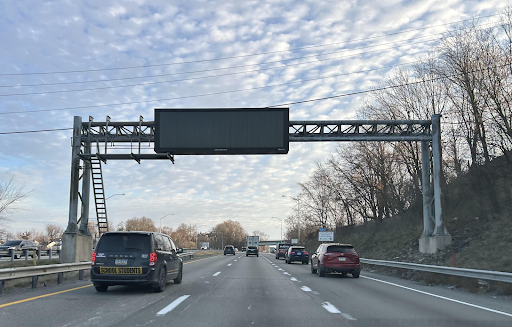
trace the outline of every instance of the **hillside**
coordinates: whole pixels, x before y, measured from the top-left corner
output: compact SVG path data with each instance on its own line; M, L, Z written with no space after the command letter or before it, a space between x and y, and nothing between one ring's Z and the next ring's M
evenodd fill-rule
M434 255L420 254L418 241L423 228L421 208L413 208L403 215L387 219L381 222L372 222L358 226L337 228L334 241L353 244L361 257L376 259L442 265L469 268L512 272L512 164L504 157L499 157L486 166L477 167L448 183L443 189L444 211L444 220L453 240L452 245ZM308 250L314 250L318 243L316 235L309 235Z

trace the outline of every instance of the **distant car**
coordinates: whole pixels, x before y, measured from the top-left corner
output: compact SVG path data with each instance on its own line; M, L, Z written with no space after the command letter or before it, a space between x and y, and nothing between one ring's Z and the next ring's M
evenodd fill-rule
M202 250L207 250L207 247L206 246L202 246L201 249Z
M272 247L271 249L270 247L270 253L275 253L276 251L276 249Z
M6 242L0 246L0 257L10 257L10 251L13 250L15 259L22 257L24 254L25 250L28 250L28 255L33 257L33 251L39 249L39 246L34 241L28 240L11 240Z
M242 247L242 252L245 252L246 251L246 247Z
M237 252L239 251L238 248L235 248L234 251Z
M338 272L344 275L350 272L353 278L359 278L360 272L360 262L359 257L353 246L349 244L331 243L321 244L316 251L312 253L311 262L311 273L317 273L319 277L324 277L326 273Z
M253 255L257 255L255 256L259 257L258 248L255 246L248 246L246 252L246 256Z
M235 253L235 249L234 246L230 245L226 245L224 249L224 255L231 254L236 255Z
M284 244L279 244L276 250L276 259L280 259L281 257L285 258L286 254L286 252L291 245L292 247L292 244L286 244L282 243Z
M176 285L182 283L183 265L182 260L179 255L184 250L176 248L172 239L167 235L154 232L140 232L108 232L103 234L99 240L91 258L91 280L97 292L106 292L108 287L114 285L149 285L156 292L162 292L168 281L173 280Z
M286 263L290 264L295 261L299 261L303 264L308 264L309 262L309 255L308 253L303 246L291 246L286 253L285 260Z

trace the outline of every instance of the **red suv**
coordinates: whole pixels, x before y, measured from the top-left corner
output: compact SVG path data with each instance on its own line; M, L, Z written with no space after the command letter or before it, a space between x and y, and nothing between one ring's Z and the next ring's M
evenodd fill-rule
M311 273L317 273L319 277L324 277L326 273L338 272L344 275L350 272L353 278L358 278L360 274L360 262L358 254L355 251L353 246L349 244L331 243L321 244L316 251L312 253L311 262Z
M293 245L291 244L286 244L282 243L284 244L278 244L278 246L276 250L276 259L280 259L281 257L286 258L286 253L289 247Z

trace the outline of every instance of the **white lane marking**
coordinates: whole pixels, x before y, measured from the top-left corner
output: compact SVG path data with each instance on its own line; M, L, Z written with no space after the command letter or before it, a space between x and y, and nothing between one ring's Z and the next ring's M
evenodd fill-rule
M283 274L287 275L291 275L287 272L283 272Z
M477 308L495 313L501 314L507 316L512 317L511 313L504 312L477 305L466 302L461 301L438 295L415 289L397 284L365 276L360 277L376 281L395 286L416 292L423 294L428 295L446 300L465 305Z
M298 281L295 277L291 277L290 280L293 281L298 282Z
M305 286L302 286L301 289L306 292L311 292L312 291L309 287Z
M346 313L341 313L341 314L345 319L350 320L357 320L357 319Z
M325 309L331 313L341 313L335 306L328 302L325 302L321 304L324 308Z
M238 260L235 259L234 261L236 262Z
M215 272L217 273L213 274L214 277L219 275L221 272Z
M158 312L157 315L164 315L169 312L171 311L188 298L191 295L183 295Z
M277 269L280 271L283 271L283 269L281 268Z
M233 264L230 263L226 266L231 266Z
M205 283L209 283L209 281L205 281Z

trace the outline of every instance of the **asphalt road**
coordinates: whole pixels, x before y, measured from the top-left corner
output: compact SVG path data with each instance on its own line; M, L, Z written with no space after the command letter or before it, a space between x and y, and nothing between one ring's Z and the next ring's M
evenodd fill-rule
M309 265L287 264L269 254L262 254L258 257L248 257L238 252L236 256L218 256L192 261L185 261L183 283L175 286L171 281L163 293L153 293L149 288L118 286L110 287L106 293L97 293L89 281L79 281L8 295L0 295L0 326L236 326L436 326L512 326L512 302L438 287L428 287L395 278L363 272L359 279L334 274L323 278L311 274Z

